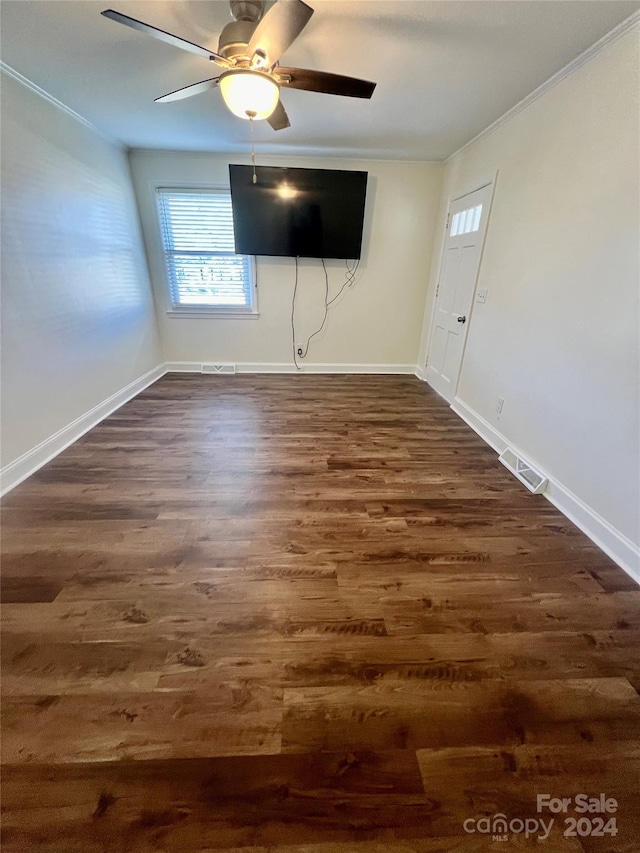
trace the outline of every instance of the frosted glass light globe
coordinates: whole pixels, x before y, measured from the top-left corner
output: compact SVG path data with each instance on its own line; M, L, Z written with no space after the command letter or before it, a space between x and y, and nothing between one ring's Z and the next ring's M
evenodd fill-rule
M224 101L232 113L241 118L267 119L276 108L279 98L279 86L274 80L265 74L258 72L246 70L234 70L224 73L220 78L220 88Z

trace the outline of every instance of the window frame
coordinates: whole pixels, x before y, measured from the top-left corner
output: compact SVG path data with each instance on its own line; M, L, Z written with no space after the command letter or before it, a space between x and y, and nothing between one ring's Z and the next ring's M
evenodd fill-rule
M251 305L244 307L233 305L223 306L199 305L175 305L173 301L171 280L168 262L168 254L165 249L163 229L159 204L159 195L162 191L180 193L199 194L222 194L230 197L230 187L217 184L159 181L155 180L150 185L158 245L164 287L163 296L166 315L171 318L212 318L255 319L259 318L256 260L255 256L247 256L250 273L250 284Z

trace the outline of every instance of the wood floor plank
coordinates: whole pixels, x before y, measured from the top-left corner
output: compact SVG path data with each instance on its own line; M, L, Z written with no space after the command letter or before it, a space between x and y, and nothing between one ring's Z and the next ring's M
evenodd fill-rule
M35 576L24 578L5 575L0 580L0 602L3 604L53 602L63 588L62 584L49 579Z
M597 593L579 594L577 589L573 594L552 592L530 592L500 599L500 606L496 606L496 601L490 592L480 595L469 595L462 591L455 595L426 595L422 598L387 598L382 600L385 623L390 633L411 636L415 634L465 631L487 633L498 633L562 631L569 629L580 632L640 628L640 590L605 595Z
M387 681L427 682L444 687L452 684L499 677L500 672L497 661L486 638L480 635L445 635L407 639L360 633L342 634L342 640L329 632L313 635L295 635L285 638L272 637L257 644L252 638L226 638L223 647L214 648L215 640L201 639L200 644L204 665L196 668L176 667L160 676L159 687L195 690L206 690L209 683L238 677L288 687L347 685L369 685Z
M584 739L621 739L640 736L640 697L625 678L507 682L492 681L443 683L419 682L385 682L364 687L329 687L286 689L284 693L284 715L282 729L282 749L288 752L363 748L364 743L379 748L386 744L402 749L480 744L540 743L573 741L580 745Z
M157 845L169 853L213 847L289 845L326 841L346 841L382 837L390 841L422 834L432 819L433 805L426 799L415 753L404 751L372 753L284 755L161 761L156 760L35 766L28 764L7 767L4 773L5 845L59 845L58 849L81 849L107 836L113 850L146 851ZM30 821L21 820L28 809Z
M487 638L488 644L495 656L501 675L506 678L524 679L557 678L602 678L619 677L626 678L640 693L640 630L623 629L611 631L594 631L579 633L552 631L536 634L526 633L494 634Z
M23 696L4 701L2 712L3 738L3 760L6 764L37 761L55 764L86 761L115 761L131 759L171 758L177 753L184 757L273 754L280 751L282 706L280 691L264 686L238 681L207 685L206 694L180 691L158 691L130 692Z
M82 642L76 631L67 632L67 638L60 634L48 633L39 637L31 633L14 633L4 630L2 643L3 693L5 697L41 693L54 695L92 691L117 693L124 690L154 690L164 664L172 654L178 654L183 646L179 642L159 641L150 644L134 639L130 641Z

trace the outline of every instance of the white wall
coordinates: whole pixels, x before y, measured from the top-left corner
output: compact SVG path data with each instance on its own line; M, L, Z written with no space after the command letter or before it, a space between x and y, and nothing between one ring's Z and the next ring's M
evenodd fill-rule
M447 166L443 199L453 198L487 175L499 171L478 286L488 289L487 304L474 304L457 398L586 505L596 527L601 519L621 541L640 542L638 348L639 291L638 26L633 27L503 124L452 159ZM497 395L506 398L501 417L494 412ZM431 315L436 276L432 277L427 318ZM420 356L425 359L427 335Z
M161 362L153 306L126 154L101 138L77 120L11 78L3 74L2 78L2 462L8 465Z
M305 363L364 365L415 365L418 353L433 238L441 188L443 164L263 157L258 153L259 165L293 165L303 167L366 170L369 176L362 259L355 285L331 307L325 330L313 340ZM130 155L152 279L159 306L159 322L166 361L231 362L292 365L291 304L294 280L294 260L258 258L259 319L203 318L199 319L166 317L166 286L152 185L206 184L228 188L228 162L249 162L246 157L171 152L133 151ZM295 325L299 342L305 340L322 322L325 281L319 260L301 260ZM344 282L344 264L328 261L332 297Z

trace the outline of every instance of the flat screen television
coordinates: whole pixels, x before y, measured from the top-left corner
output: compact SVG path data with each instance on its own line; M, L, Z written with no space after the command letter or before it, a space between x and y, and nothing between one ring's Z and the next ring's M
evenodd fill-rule
M253 184L253 167L229 164L236 254L252 255L352 259L360 259L368 172L274 167L256 167L257 182Z

